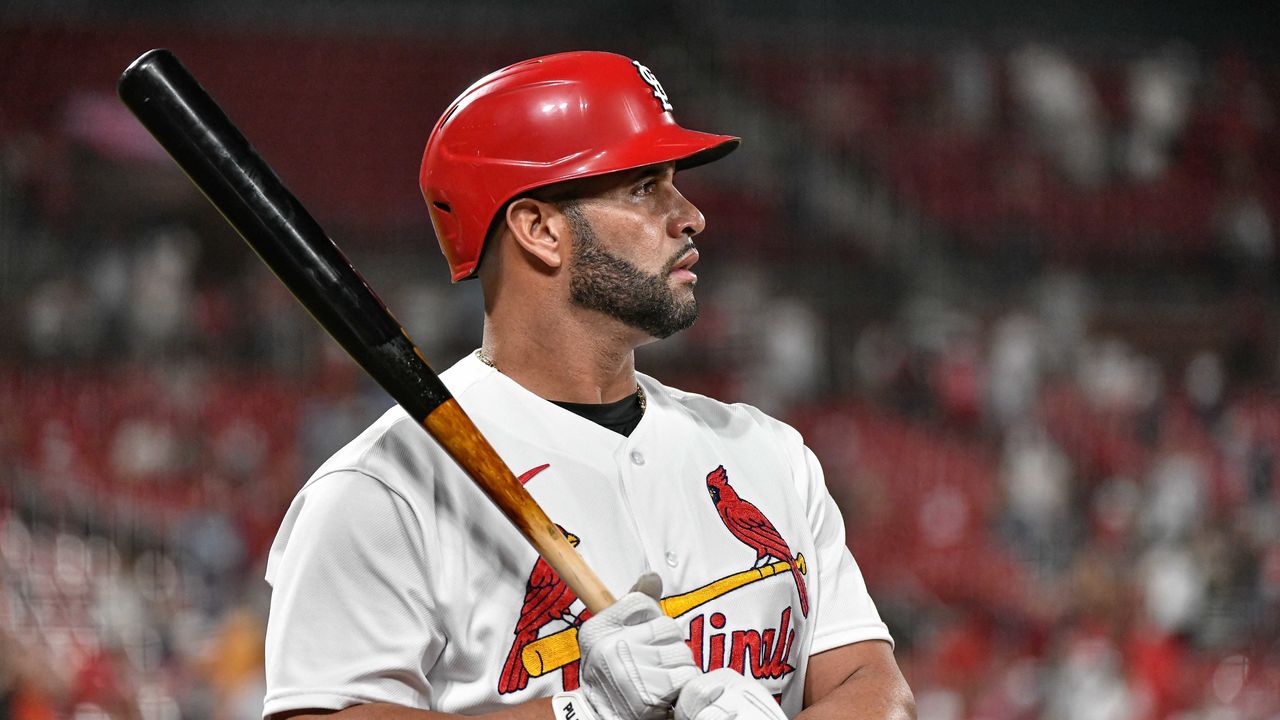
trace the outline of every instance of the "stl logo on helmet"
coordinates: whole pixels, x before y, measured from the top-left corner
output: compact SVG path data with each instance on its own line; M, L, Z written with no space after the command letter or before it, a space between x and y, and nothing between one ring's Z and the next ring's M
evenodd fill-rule
M633 60L632 62L637 69L642 80L651 87L655 98L658 99L664 111L671 112L673 108L666 93L661 84L649 68L637 61Z

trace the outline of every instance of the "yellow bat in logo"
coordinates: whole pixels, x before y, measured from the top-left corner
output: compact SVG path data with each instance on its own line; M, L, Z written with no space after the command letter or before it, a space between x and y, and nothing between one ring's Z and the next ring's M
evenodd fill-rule
M662 599L660 605L667 616L676 618L705 603L745 586L771 576L792 571L788 561L779 561L771 564L737 573L714 581L689 592ZM531 677L537 677L553 671L579 659L576 627L571 627L528 643L521 652L522 663ZM795 561L802 574L807 574L807 566L803 554L797 554Z

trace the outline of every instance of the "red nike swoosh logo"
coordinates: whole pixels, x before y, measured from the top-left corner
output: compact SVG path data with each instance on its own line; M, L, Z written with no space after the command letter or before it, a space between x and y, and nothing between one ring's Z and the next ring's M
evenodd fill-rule
M524 485L535 476L550 466L548 463L533 468L518 476L518 479L522 485Z

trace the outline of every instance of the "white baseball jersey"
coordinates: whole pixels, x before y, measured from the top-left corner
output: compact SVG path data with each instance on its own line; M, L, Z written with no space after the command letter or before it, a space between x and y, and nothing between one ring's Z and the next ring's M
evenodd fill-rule
M845 542L843 519L825 487L820 467L796 431L754 409L677 391L640 374L648 409L630 437L624 437L536 396L471 355L440 375L452 393L539 503L615 595L623 594L647 570L662 576L664 607L684 629L695 659L705 670L728 666L761 680L791 717L802 708L804 676L810 654L873 638L892 642ZM386 702L452 713L478 714L578 686L576 628L590 614L479 489L398 406L322 465L293 500L270 552L266 576L273 589L266 642L267 714L302 708L342 708L363 702Z

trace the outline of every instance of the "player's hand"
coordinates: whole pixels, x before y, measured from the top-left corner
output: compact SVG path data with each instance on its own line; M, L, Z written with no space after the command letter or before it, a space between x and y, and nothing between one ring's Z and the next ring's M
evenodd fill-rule
M682 689L675 710L675 720L788 720L779 705L763 685L728 668L721 668L689 681Z
M669 717L674 703L682 687L700 674L678 624L663 613L657 601L661 594L661 579L648 573L638 581L635 588L611 606L584 622L579 631L581 686L577 692L557 695L553 703L558 720L574 715L589 718L580 705L583 698L599 720L662 720ZM565 706L575 702L579 704L571 709Z

